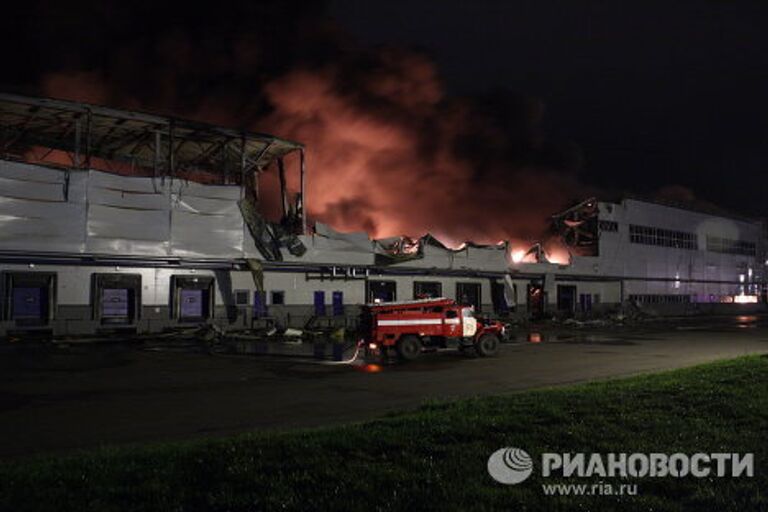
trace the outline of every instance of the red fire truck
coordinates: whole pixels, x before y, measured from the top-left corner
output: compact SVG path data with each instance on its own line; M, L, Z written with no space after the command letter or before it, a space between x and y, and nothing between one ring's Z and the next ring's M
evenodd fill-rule
M419 300L368 304L363 307L361 318L361 342L365 344L367 355L386 355L393 348L402 360L412 360L418 357L424 349L455 348L462 350L473 348L477 354L484 357L494 355L505 332L503 324L474 317L474 307L460 305L451 299L443 298L432 298Z

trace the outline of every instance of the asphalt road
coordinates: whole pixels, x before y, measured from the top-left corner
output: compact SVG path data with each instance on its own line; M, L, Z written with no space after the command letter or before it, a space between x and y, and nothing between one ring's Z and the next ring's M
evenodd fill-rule
M747 354L768 352L768 328L753 316L705 325L693 321L676 327L608 332L560 332L558 336L546 335L541 343L522 342L503 346L498 357L488 359L470 358L454 353L427 354L415 363L379 366L361 365L327 365L245 356L214 356L185 352L153 352L125 346L46 348L3 347L0 351L0 457L6 458L40 453L63 452L100 445L225 435L249 430L314 426L374 418L392 411L415 407L427 400L513 392L518 390L615 377L674 368Z

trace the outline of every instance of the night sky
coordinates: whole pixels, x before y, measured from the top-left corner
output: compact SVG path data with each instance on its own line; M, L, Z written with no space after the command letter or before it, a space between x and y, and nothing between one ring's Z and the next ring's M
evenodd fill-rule
M420 1L247 2L196 7L184 3L95 1L70 3L33 0L5 8L0 89L46 95L160 112L296 137L312 146L335 144L354 154L347 138L318 138L317 132L334 133L320 118L332 111L334 118L362 119L367 141L356 141L364 158L317 155L315 168L357 164L382 176L405 166L428 175L444 173L460 188L504 182L512 203L531 204L555 188L570 189L542 202L539 214L592 191L605 196L626 192L711 202L751 215L768 215L763 197L768 185L768 59L768 2L702 0L666 2L645 0L620 2L552 0L504 2ZM388 235L403 228L403 222L382 223L388 212L377 201L357 196L324 198L315 190L317 218ZM307 83L328 83L333 93L321 96L335 108L296 106L293 100L313 97ZM411 147L398 140L381 150L375 141L392 133L419 135ZM429 215L435 205L416 213L425 219L415 230L436 229ZM463 167L456 169L444 163L446 153L461 159ZM399 192L394 178L381 186L392 195ZM504 229L489 227L484 236L505 235ZM518 219L526 213L521 208L508 214ZM466 218L477 226L479 214ZM383 163L381 154L396 155Z
M452 93L477 94L494 88L541 99L546 105L546 128L553 137L575 141L584 151L583 181L603 187L649 194L667 185L681 185L693 190L698 197L756 214L768 215L765 205L768 164L768 27L768 2L695 0L691 1L579 1L541 0L506 2L419 1L403 2L361 2L338 0L332 3L332 14L348 30L370 44L405 44L424 49L435 59Z

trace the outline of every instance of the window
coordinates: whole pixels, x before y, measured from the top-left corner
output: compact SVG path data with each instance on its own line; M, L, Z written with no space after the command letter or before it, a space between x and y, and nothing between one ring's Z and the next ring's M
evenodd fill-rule
M271 304L274 305L284 305L285 303L285 292L283 291L272 291L271 294Z
M413 284L413 298L416 299L436 298L442 296L442 283L436 282L415 281Z
M117 274L97 273L92 276L93 284L92 301L94 318L104 324L112 325L119 324L132 324L138 319L141 306L141 274Z
M4 274L5 292L5 299L4 318L15 321L17 326L38 326L47 325L52 318L55 306L56 274L47 272L8 272Z
M396 300L396 283L392 281L369 280L367 284L367 298L369 303L384 302L392 302Z
M234 290L234 301L236 306L247 306L249 303L249 295L250 295L248 290Z
M756 256L756 243L747 241L731 239L707 235L706 240L707 250L713 252L729 254L734 254L750 256Z
M211 318L213 310L213 289L214 279L211 277L197 276L172 276L172 294L173 304L172 311L175 317L182 321L200 321Z
M600 220L598 224L600 232L618 232L618 222L609 220Z
M456 288L456 301L462 305L470 305L475 307L475 310L479 312L481 309L481 285L478 283L457 283Z
M629 294L629 301L645 304L682 304L691 302L691 296L687 295L657 294Z
M658 246L690 250L694 250L698 249L697 234L685 232L652 227L635 225L630 225L630 242L633 243Z

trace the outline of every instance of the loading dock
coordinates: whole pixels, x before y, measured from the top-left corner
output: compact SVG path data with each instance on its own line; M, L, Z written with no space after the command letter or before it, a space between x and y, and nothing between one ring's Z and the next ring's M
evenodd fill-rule
M55 274L47 272L4 272L4 278L5 318L14 322L16 327L39 327L48 325L53 316L55 309Z
M93 275L93 301L94 317L101 325L110 326L131 326L136 324L141 310L141 274L110 274L98 273Z
M214 280L212 277L194 276L172 276L172 282L173 312L175 317L181 322L197 322L204 321L211 318L214 305L214 297L213 290Z
M392 302L397 300L396 293L396 281L372 280L367 281L367 303L386 302Z
M480 312L482 308L482 304L481 285L478 283L468 283L460 282L456 284L456 299L459 304L474 306L476 312Z

